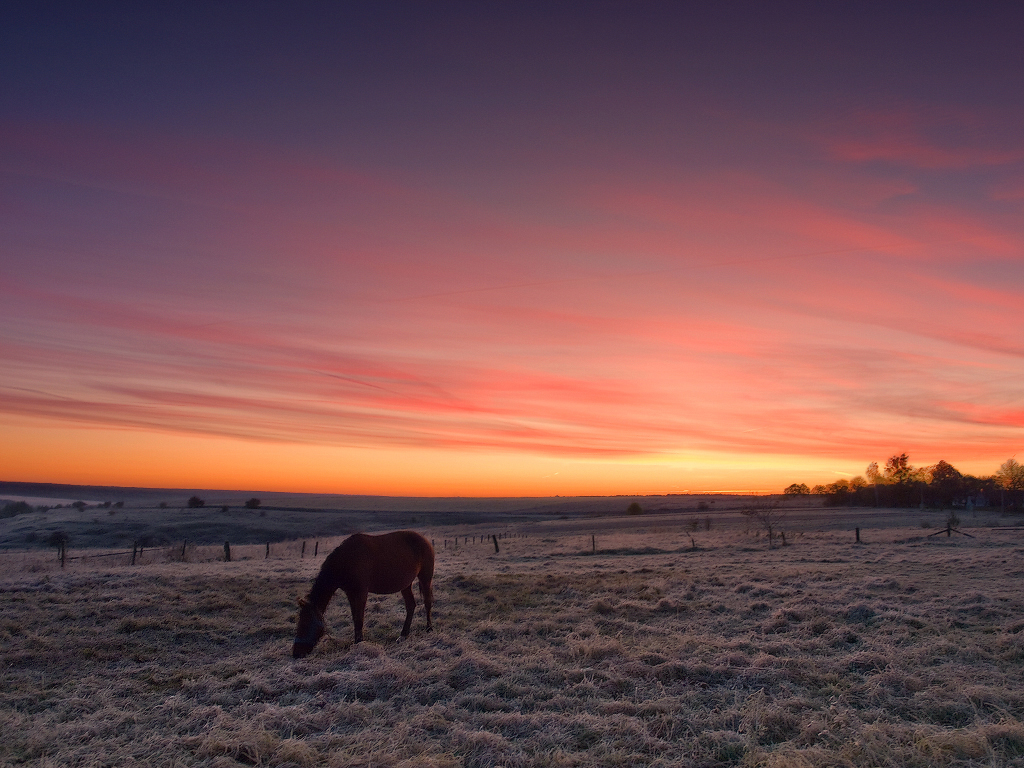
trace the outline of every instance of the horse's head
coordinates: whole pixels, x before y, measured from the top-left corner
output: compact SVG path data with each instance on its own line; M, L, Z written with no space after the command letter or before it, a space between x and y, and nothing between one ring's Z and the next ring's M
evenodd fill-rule
M293 658L302 658L309 654L325 632L325 625L323 614L308 600L304 598L299 598L299 610L296 633L293 646Z

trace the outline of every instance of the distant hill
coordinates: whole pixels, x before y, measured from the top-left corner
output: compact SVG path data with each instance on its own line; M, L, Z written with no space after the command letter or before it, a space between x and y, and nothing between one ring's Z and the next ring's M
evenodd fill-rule
M275 542L313 536L337 536L359 531L369 532L408 527L424 528L524 523L563 518L567 520L625 514L631 502L638 501L646 514L735 509L749 496L671 496L472 498L399 497L271 492L254 490L168 489L15 482L0 482L0 500L27 500L32 506L50 508L0 520L0 548L41 547L54 532L66 533L78 548L120 547L143 541L153 544L165 544L186 539L198 544ZM194 495L204 500L203 507L190 508L187 500ZM253 498L261 500L258 509L246 508L246 501ZM86 503L82 509L68 506L77 500Z

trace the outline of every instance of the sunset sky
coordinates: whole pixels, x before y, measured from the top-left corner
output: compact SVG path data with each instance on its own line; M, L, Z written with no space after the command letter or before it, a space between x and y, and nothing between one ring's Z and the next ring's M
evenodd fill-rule
M49 4L39 1L0 10L0 480L411 495L565 495L780 489L792 482L829 483L905 450L918 467L945 459L962 471L986 476L1024 448L1024 14L1000 3L197 3Z

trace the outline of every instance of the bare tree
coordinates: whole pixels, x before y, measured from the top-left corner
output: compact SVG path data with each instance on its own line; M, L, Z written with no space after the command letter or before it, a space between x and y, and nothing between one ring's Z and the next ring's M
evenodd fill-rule
M1024 466L1014 458L1010 458L1001 465L996 473L996 477L999 484L1004 488L1008 490L1024 490Z
M887 460L884 472L885 477L890 483L897 484L906 484L910 482L914 475L915 469L909 462L909 456L905 452L891 457Z
M1011 503L1015 495L1021 495L1020 492L1024 490L1024 465L1017 461L1015 457L1011 457L1000 466L994 477L1000 488L1004 499L1007 491L1010 491ZM1005 512L1005 500L1002 505Z
M769 548L773 547L775 531L786 518L786 512L780 508L779 500L763 499L755 502L740 510L742 514L755 520L764 528L768 536Z

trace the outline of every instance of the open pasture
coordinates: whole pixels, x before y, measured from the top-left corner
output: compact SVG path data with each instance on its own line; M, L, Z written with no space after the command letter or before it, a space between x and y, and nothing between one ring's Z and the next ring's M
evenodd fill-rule
M871 529L858 546L849 531L803 531L778 548L739 528L697 531L644 518L629 530L595 534L536 526L528 537L501 539L498 554L480 529L477 541L451 546L454 530L423 531L437 542L434 631L425 634L419 608L408 641L398 638L404 610L400 596L370 597L365 642L354 647L345 596L336 596L326 615L332 633L303 661L290 659L295 609L333 541L322 541L318 559L264 555L258 548L227 564L197 550L178 563L169 551L135 567L97 560L61 570L32 560L44 554L5 553L0 560L0 643L4 649L0 696L0 764L42 766L624 766L628 765L701 766L1024 766L1024 532L970 528L977 538L929 536L923 528Z

